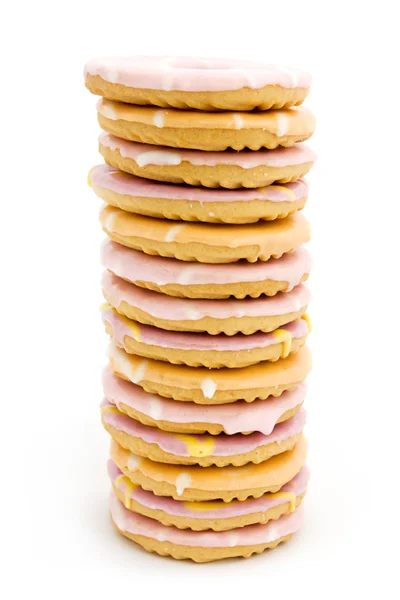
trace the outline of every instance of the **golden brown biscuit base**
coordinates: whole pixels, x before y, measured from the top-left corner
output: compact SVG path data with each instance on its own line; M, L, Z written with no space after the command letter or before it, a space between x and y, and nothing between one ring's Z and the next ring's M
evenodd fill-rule
M162 510L150 508L141 504L134 499L130 499L128 508L135 512L156 520L166 526L173 526L179 529L190 529L194 531L202 531L207 530L220 531L224 531L248 525L261 523L265 524L269 521L278 519L282 516L292 511L291 502L286 502L271 508L265 511L222 519L215 519L183 517L169 514ZM126 500L125 495L120 489L113 485L114 491L120 501L125 505ZM296 509L301 503L306 493L296 496Z
M210 245L204 243L194 242L184 243L172 241L165 242L156 240L151 240L143 237L127 236L109 230L103 225L103 230L111 240L129 248L141 251L150 255L156 255L169 258L175 258L182 261L215 264L233 263L243 259L254 264L257 260L266 261L272 258L278 259L284 254L293 252L297 247L289 245L294 242L291 240L284 252L274 252L263 250L258 244L250 245L245 245L238 247L229 247ZM309 239L307 231L305 229L301 243L306 243Z
M162 329L173 331L202 332L206 332L212 335L223 333L227 335L233 335L239 332L249 335L257 331L270 332L289 322L299 319L307 311L307 306L302 307L299 311L280 315L261 317L230 317L226 319L216 319L212 317L205 317L196 321L191 320L173 321L156 317L147 313L136 307L129 305L126 301L122 301L115 309L121 314L135 321ZM109 300L103 290L104 297Z
M313 162L304 163L297 165L291 165L283 167L274 167L263 165L248 169L232 164L221 164L213 166L201 165L194 165L184 160L178 165L148 165L141 167L131 158L122 157L119 150L112 150L99 142L99 150L107 164L125 172L149 179L160 181L176 183L186 183L190 185L214 188L220 187L234 189L242 187L249 188L256 188L270 185L275 182L286 183L294 181L306 175L313 166Z
M139 105L150 105L162 107L171 107L183 109L197 109L206 111L219 110L249 111L254 109L267 110L300 105L305 100L310 88L286 88L276 85L268 85L258 89L252 89L245 87L237 90L225 91L192 92L182 91L170 91L135 88L116 83L110 83L98 75L87 74L85 83L87 88L94 94L113 100Z
M175 455L164 451L156 444L149 443L140 438L131 436L124 432L117 429L102 418L102 423L104 428L119 445L137 455L154 461L168 464L185 465L199 465L203 467L215 466L222 467L231 465L236 466L241 466L250 462L257 464L269 459L278 454L292 449L301 437L301 433L292 436L285 440L278 442L274 442L257 448L249 452L230 456L212 456L214 455L200 457Z
M137 214L158 218L164 218L172 220L195 221L214 223L241 224L247 224L256 222L260 220L272 220L284 218L304 208L307 201L306 197L293 201L274 202L267 200L261 200L226 202L209 202L201 204L200 202L185 200L171 200L160 198L154 198L130 196L118 193L92 184L92 187L96 194L108 204Z
M175 148L193 149L205 151L224 151L230 148L239 152L247 148L256 152L262 148L274 149L280 146L289 147L297 143L305 141L310 138L313 132L311 129L303 134L278 136L263 128L241 129L212 129L165 127L158 127L154 125L133 121L109 119L98 112L98 122L101 128L111 134L123 139L136 142Z
M212 435L216 435L220 433L226 433L222 425L206 423L174 423L166 421L162 421L156 420L149 416L142 413L123 403L118 403L118 409L132 418L135 419L145 425L156 427L164 431L185 434L198 434L209 433ZM275 423L280 423L293 417L300 409L302 404L299 405L285 412ZM247 432L241 432L245 435L251 433L251 431Z
M140 535L133 535L127 532L119 530L115 523L113 522L115 529L122 535L130 539L143 547L146 551L164 556L170 556L178 560L189 559L197 563L205 563L220 560L227 558L242 557L247 558L256 553L258 554L267 549L274 549L278 544L288 541L294 534L290 534L272 542L264 544L260 544L252 546L240 546L225 548L203 548L191 546L176 545L166 541L160 542L152 538L148 538Z
M198 285L192 284L188 285L176 284L157 285L156 283L137 280L131 282L140 287L175 297L201 299L225 299L233 296L238 299L242 299L246 297L258 298L262 295L270 296L274 296L279 292L286 292L290 291L291 287L288 282L284 281L267 280L262 281L221 284L202 284ZM305 282L309 276L307 272L301 279L299 283Z
M271 345L264 348L254 348L249 350L229 351L181 349L173 348L164 348L143 343L125 335L124 340L124 347L127 352L141 356L175 364L183 364L194 367L203 366L211 368L220 368L225 367L236 368L243 367L267 360L274 362L283 357L283 349L284 345L282 342ZM300 338L294 338L292 341L290 352L296 352L304 345L307 336ZM106 323L106 328L111 336L110 329L110 324Z
M273 493L277 492L301 470L305 463L306 453L306 441L302 434L296 448L289 453L283 453L271 459L271 465L273 469L282 469L282 462L286 463L284 479L282 479L282 471L279 477L274 476L275 484L271 483L260 487L244 489L232 489L235 485L235 477L232 478L232 488L228 490L219 488L219 484L215 489L201 489L194 487L184 487L179 495L176 486L164 479L153 478L144 474L139 469L131 470L126 466L126 451L112 440L110 451L111 458L120 470L133 484L138 485L145 490L150 491L159 496L168 496L180 501L195 501L222 500L228 503L235 499L242 501L251 497L258 498L269 492ZM208 477L208 471L199 467L190 467L195 469L199 469ZM165 465L166 469L176 467L171 465ZM259 468L253 465L254 470ZM288 461L291 461L288 469ZM160 470L157 464L157 472Z

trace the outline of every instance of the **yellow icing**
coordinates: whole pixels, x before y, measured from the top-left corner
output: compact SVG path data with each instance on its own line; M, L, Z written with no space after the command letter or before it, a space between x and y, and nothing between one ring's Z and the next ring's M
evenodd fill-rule
M262 188L261 191L262 191L273 188L273 189L277 189L285 192L293 202L294 201L296 200L296 196L294 192L290 189L284 186L278 185L271 185L266 188Z
M290 492L275 492L277 493L272 493L268 496L271 498L277 498L279 497L286 498L289 503L289 511L293 513L296 507L296 496L294 493Z
M89 187L92 187L91 177L90 177L92 172L96 167L97 166L93 167L89 170L87 177L87 183Z
M184 506L190 510L196 512L205 512L213 510L217 510L226 505L223 501L218 501L196 502L185 501ZM289 504L289 511L292 512L296 509L296 495L291 492L278 492L276 493L269 493L267 498L276 498L280 497L288 499ZM243 502L238 500L233 500L229 502L229 506L233 506L237 504L241 504Z
M276 132L278 128L278 119L282 120L283 116L286 120L286 134L291 135L310 133L314 130L314 118L311 112L306 109L299 111L293 108L286 108L278 110L256 111L234 113L229 111L217 112L212 112L169 109L160 109L155 107L131 105L102 98L97 107L98 112L105 118L153 125L157 122L162 123L162 126L169 127L211 129L237 129L239 123L241 128L249 129L254 128L268 129Z
M107 412L120 414L120 411L114 406L105 406L100 408L102 414Z
M282 342L282 358L286 358L289 354L291 349L292 341L292 336L290 332L284 329L278 329L272 332L274 336L278 342Z
M131 320L124 316L119 314L114 309L114 313L117 315L118 319L122 321L131 331L133 335L132 336L135 340L140 342L141 340L140 326L134 321Z
M116 488L123 492L124 496L124 504L127 509L131 509L131 493L137 486L126 476L122 474L115 479L114 484ZM124 492L120 487L121 482L125 484Z
M310 318L308 314L303 314L301 318L307 323L309 333L311 333L312 329L312 323Z
M111 309L112 308L110 304L106 302L104 303L102 303L99 308L101 312L104 312Z
M182 434L170 434L174 437L181 440L186 444L188 453L192 457L204 457L212 455L215 445L215 441L213 436L205 436L200 442L195 436Z
M141 336L140 329L139 325L135 322L124 316L119 314L109 303L106 302L100 305L100 311L104 312L109 310L113 310L114 315L128 327L132 332L132 337L137 341L141 342ZM113 335L112 331L111 324L109 324L111 328L109 332L111 336Z
M188 501L184 501L184 506L190 510L196 512L204 512L213 510L217 510L227 505L225 502L220 500L220 501L193 502ZM235 505L240 503L241 501L237 500L233 500L229 502L229 506Z
M113 176L116 176L128 178L128 179L131 178L131 175L125 172L121 171L117 171L113 173Z

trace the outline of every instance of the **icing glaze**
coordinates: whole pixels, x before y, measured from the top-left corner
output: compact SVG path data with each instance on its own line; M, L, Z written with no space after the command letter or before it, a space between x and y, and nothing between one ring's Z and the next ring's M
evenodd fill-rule
M246 87L253 89L258 89L270 85L276 85L286 88L308 88L311 83L311 76L307 73L298 69L249 61L230 59L163 56L136 56L134 57L102 57L93 59L86 63L84 71L85 77L89 74L93 76L98 75L103 79L111 83L116 83L129 87L169 91L174 90L195 92L200 91L223 91L234 90Z
M309 253L301 246L292 253L285 254L278 259L271 258L267 261L258 261L254 263L242 262L223 264L189 263L175 259L149 255L126 247L106 239L101 246L101 259L104 266L120 277L132 282L139 281L150 282L159 285L178 284L183 285L230 284L234 283L263 281L267 280L288 282L290 288L296 286L305 274L311 271L311 261ZM121 293L128 293L129 287L118 281L109 279L107 283L118 287Z
M293 390L283 392L281 396L271 398L267 400L255 400L250 403L239 401L231 404L211 405L198 405L192 402L183 403L145 392L141 387L116 376L107 368L103 374L103 388L104 394L108 401L123 411L121 405L125 405L155 420L181 424L200 423L221 425L226 433L230 435L238 433L258 431L266 435L270 434L281 416L288 411L303 403L306 395L306 383L301 383Z
M108 119L144 124L161 128L219 129L223 130L240 129L259 129L266 130L277 136L308 136L315 130L315 118L309 110L303 107L298 107L275 110L234 113L230 111L224 112L214 112L179 110L171 108L163 109L147 106L138 106L101 98L97 104L97 110L99 114Z
M252 366L234 369L225 368L215 369L209 369L202 367L190 367L183 365L176 365L154 360L145 360L135 355L128 354L113 343L110 343L108 353L111 369L115 372L121 374L134 383L149 381L161 385L190 390L200 390L203 382L209 380L214 384L210 394L203 393L206 398L212 398L217 390L222 391L238 391L262 388L273 388L279 386L296 384L303 381L311 368L311 356L308 348L303 347L296 353L290 354L287 358L272 362L265 361Z
M243 501L234 500L230 502L218 501L193 502L179 501L169 497L158 496L137 486L134 486L126 476L121 477L122 473L112 460L108 460L107 469L111 481L126 497L126 507L129 508L131 499L152 510L161 510L167 514L183 518L200 519L224 519L262 512L283 504L287 502L291 494L295 497L305 494L309 477L308 467L303 467L300 472L277 493L267 493L259 498L249 498Z
M207 434L182 434L167 432L154 427L147 426L116 410L107 410L114 406L105 399L101 406L103 421L109 425L133 438L138 438L149 444L155 444L166 453L181 457L232 456L249 453L259 448L270 444L282 442L302 432L305 424L305 410L300 410L292 418L277 424L268 436L256 431L247 435L239 433L233 435L221 434L214 436Z
M238 351L259 348L264 348L274 344L283 342L285 356L289 353L292 339L302 338L308 334L308 325L304 319L299 319L290 323L271 333L257 332L251 335L245 335L241 333L230 336L224 334L212 335L194 332L177 332L164 330L151 326L141 324L121 315L109 305L104 304L101 311L102 320L111 326L113 339L118 346L127 350L125 343L125 337L132 338L144 344L167 348L190 350Z
M279 293L272 297L262 296L256 298L212 300L178 298L157 293L134 285L109 272L104 272L102 279L102 285L105 297L112 306L118 308L123 301L156 318L174 321L181 321L185 320L196 321L206 317L210 317L216 319L277 316L296 312L307 306L310 301L310 294L306 286L300 284L287 293Z
M286 253L310 240L310 230L306 219L302 213L298 212L285 218L272 221L259 221L255 223L238 225L189 222L181 223L164 219L153 218L128 212L113 206L107 205L101 209L100 220L105 231L111 235L116 234L121 237L128 238L135 237L158 242L173 242L179 244L199 244L217 248L221 247L240 248L247 246L258 246L260 255L281 254Z
M250 463L239 467L231 466L221 467L213 466L205 468L198 465L185 465L187 466L160 463L136 456L113 441L111 442L110 457L120 470L128 470L130 478L135 482L135 472L139 472L150 480L160 483L166 483L175 487L178 478L183 489L180 496L185 489L190 489L213 492L217 491L224 492L249 490L274 487L280 488L294 478L305 464L307 445L303 435L293 449L274 456L268 460L258 464Z
M185 162L198 166L215 166L221 164L235 165L247 169L254 168L259 166L282 167L316 162L316 154L304 144L299 144L286 148L280 147L273 150L262 149L257 151L251 151L243 150L238 152L229 150L221 152L212 152L197 150L182 150L124 140L107 133L102 133L99 138L99 144L113 151L118 150L122 157L132 159L141 167L148 165L175 166Z
M253 201L257 200L273 202L293 202L308 197L308 185L304 179L300 179L295 182L252 189L239 189L234 190L190 187L181 185L156 182L125 173L107 165L97 165L90 171L88 177L89 183L94 189L99 188L110 190L116 194L144 198L152 198L174 200L185 200L202 204L209 202L213 203L220 202L226 203L235 202Z
M181 530L172 526L165 526L154 520L129 510L119 501L113 491L110 497L110 509L112 518L119 530L128 533L154 539L163 542L167 541L176 545L196 547L213 548L240 546L250 546L269 543L296 532L301 526L303 519L303 511L301 506L291 513L281 516L277 521L270 521L266 524L257 524L239 528L224 532Z

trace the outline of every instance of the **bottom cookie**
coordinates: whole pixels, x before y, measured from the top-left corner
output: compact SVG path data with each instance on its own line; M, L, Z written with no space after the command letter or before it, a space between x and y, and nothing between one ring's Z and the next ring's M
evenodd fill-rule
M176 559L189 559L199 563L210 562L226 558L241 557L248 557L255 553L260 553L266 549L274 548L279 544L288 540L300 528L303 518L303 511L301 506L293 512L267 524L257 524L222 532L197 532L189 530L181 530L171 526L167 527L150 518L140 515L129 510L119 501L113 491L110 497L110 510L112 520L118 532L139 544L147 551L154 552L164 556L171 556Z

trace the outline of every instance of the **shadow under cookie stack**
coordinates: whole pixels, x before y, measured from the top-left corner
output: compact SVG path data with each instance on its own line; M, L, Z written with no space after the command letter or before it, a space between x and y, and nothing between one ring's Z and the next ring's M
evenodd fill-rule
M309 227L301 211L307 201L308 185L302 178L312 167L316 155L302 143L312 135L315 123L312 114L301 106L310 88L310 75L297 70L243 61L183 58L140 57L125 59L94 59L85 66L85 86L100 98L97 107L99 124L104 131L98 141L105 163L91 169L88 180L94 191L106 204L99 217L107 238L101 249L104 268L102 317L110 337L109 362L103 376L102 422L112 439L108 471L112 486L109 512L117 530L149 551L204 562L259 553L289 539L302 525L302 502L307 486L304 398L311 359L306 344L310 325L306 312L310 294L304 284L310 270L310 258L303 244L309 241Z

